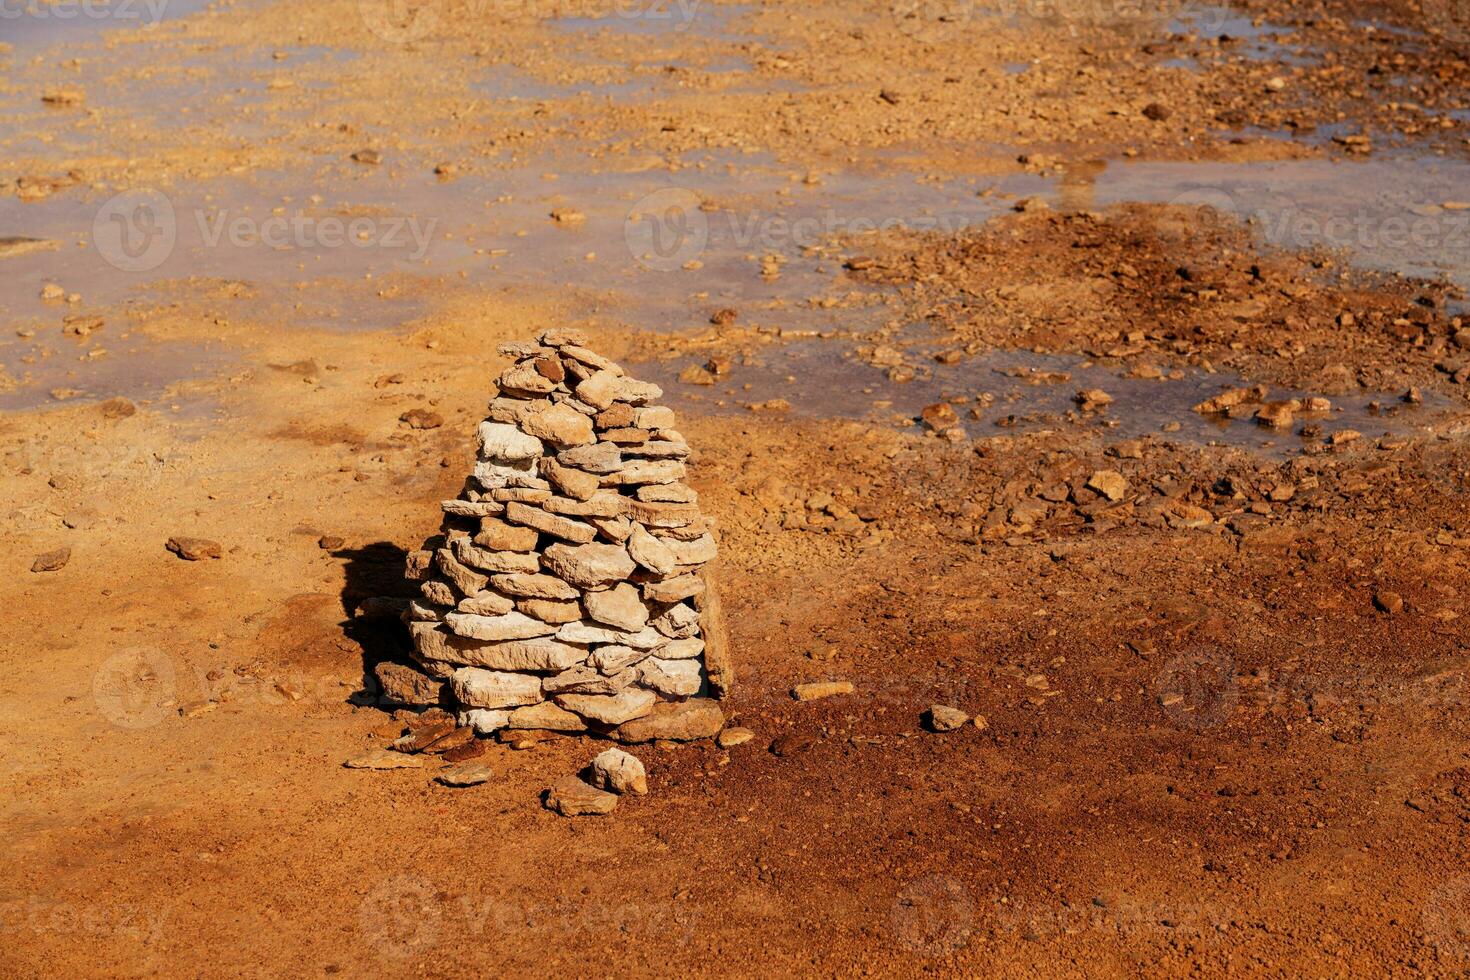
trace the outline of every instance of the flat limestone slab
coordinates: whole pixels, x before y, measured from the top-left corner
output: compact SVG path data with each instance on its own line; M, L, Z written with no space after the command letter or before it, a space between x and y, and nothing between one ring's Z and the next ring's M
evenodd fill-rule
M646 715L620 725L612 734L622 743L633 744L663 739L677 741L691 741L713 737L719 733L724 724L723 712L713 700L698 698L679 703L662 703Z
M646 714L652 711L657 698L651 691L630 689L615 695L598 695L570 694L558 695L555 700L562 707L577 714L590 721L608 725L618 725Z
M593 787L573 774L557 780L546 792L545 807L564 816L605 815L610 813L617 807L618 797L614 794Z

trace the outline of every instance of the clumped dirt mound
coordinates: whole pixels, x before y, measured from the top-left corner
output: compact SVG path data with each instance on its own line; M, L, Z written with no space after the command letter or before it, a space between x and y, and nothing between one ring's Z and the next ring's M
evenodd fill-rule
M1250 227L1205 206L1126 205L1098 212L1016 214L955 238L894 236L849 241L851 274L859 280L902 287L905 307L935 328L935 337L923 339L941 350L978 351L997 346L1081 353L1127 366L1207 365L1327 394L1412 384L1461 393L1470 354L1462 318L1447 314L1448 285L1349 270L1340 256L1258 249Z

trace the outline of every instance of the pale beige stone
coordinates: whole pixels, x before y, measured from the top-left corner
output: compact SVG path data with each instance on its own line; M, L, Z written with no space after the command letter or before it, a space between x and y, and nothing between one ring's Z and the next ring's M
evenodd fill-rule
M1116 471L1108 470L1101 470L1092 474L1087 483L1087 487L1096 491L1111 501L1121 500L1127 493L1129 484L1125 477Z
M615 518L620 515L624 499L614 491L600 491L584 501L566 497L553 497L541 505L548 512L570 517L583 518Z
M704 591L704 580L696 574L682 574L660 581L645 583L643 587L643 596L649 603L672 603L696 596Z
M548 695L567 694L610 695L620 693L636 680L637 672L630 668L606 676L590 665L580 665L544 679L542 683L543 692Z
M678 563L670 546L652 535L640 524L634 523L627 542L627 553L637 564L650 571L660 575L669 575Z
M586 593L581 602L589 618L597 622L611 625L623 630L635 632L643 630L648 624L649 610L642 600L636 587L628 583L621 583L611 589Z
M457 560L449 548L441 548L436 553L436 562L443 575L464 595L474 595L484 590L489 582L488 576L469 569Z
M535 705L518 708L511 712L506 727L521 730L539 730L573 732L586 731L587 725L582 717L557 705L549 700Z
M642 743L662 739L676 741L689 741L715 737L724 726L724 715L716 703L706 698L693 698L687 701L676 703L666 702L658 704L646 715L619 726L612 734L617 740L626 744Z
M626 462L620 470L602 477L602 482L606 485L671 484L686 478L686 465L678 460L650 460L640 459Z
M698 661L689 659L666 660L651 656L639 664L639 680L643 685L669 697L687 697L697 693L701 685L701 669Z
M561 778L546 791L545 807L566 817L588 815L606 815L614 810L618 801L617 795L595 788L574 775Z
M579 590L556 576L541 573L532 575L518 574L496 575L491 578L491 584L500 591L519 598L542 599L567 601L578 599L581 594Z
M545 549L542 559L543 566L563 580L582 589L599 589L627 579L633 572L635 565L622 545L585 543L578 546L555 544Z
M549 672L566 670L585 661L588 651L586 646L542 637L519 640L489 641L473 639L453 634L443 625L431 623L409 623L416 658L438 664L458 666L477 666L500 670Z
M481 520L479 533L473 538L473 543L480 547L499 551L530 552L536 549L539 539L539 533L535 529L510 524L498 518L486 518Z
M657 699L652 692L638 689L627 689L618 694L608 695L560 694L555 697L556 703L590 721L606 725L618 725L650 713Z
M590 542L596 537L596 529L590 525L579 521L553 514L532 505L521 503L508 503L505 518L512 523L532 528L555 537L577 544L585 544Z
M598 490L600 482L596 475L585 471L562 465L550 457L543 457L539 463L540 471L558 492L568 497L578 500L589 500Z
M691 541L671 541L666 543L674 556L676 564L685 566L703 564L715 559L718 550L716 542L713 536L707 533Z
M508 368L496 381L500 389L528 395L544 395L556 390L557 383L538 372L533 361L526 361Z
M576 386L575 393L578 399L600 410L610 407L618 398L620 391L619 383L621 379L611 371L599 370Z
M493 551L477 547L470 538L458 538L453 543L453 553L459 562L478 571L496 573L538 573L540 564L534 554L512 551Z
M609 443L598 443L561 451L556 458L560 464L596 474L613 473L623 465L622 453L616 445Z
M647 658L651 652L647 650L642 650L621 644L608 644L595 648L588 658L588 663L604 675L616 675Z
M445 615L445 624L457 635L473 639L492 641L514 640L551 635L559 628L518 612L513 611L497 616L485 616L455 612Z
M475 667L463 667L456 670L449 681L455 696L460 703L466 706L489 709L502 709L537 703L542 700L541 679L534 675L514 672L496 671Z
M513 610L515 606L513 600L508 597L492 591L484 591L473 597L466 597L459 602L456 608L458 612L480 616L498 616L503 615Z
M807 702L832 696L852 694L855 689L853 683L846 681L826 681L798 684L793 688L792 695L797 701Z
M597 787L622 795L633 793L642 795L649 792L645 767L636 757L620 749L610 748L595 757L590 764L591 782Z
M583 614L580 604L573 600L521 599L514 604L517 610L544 622L559 625L579 621Z
M592 443L595 437L592 420L569 406L562 404L539 405L523 414L520 420L520 425L524 432L533 437L562 446L576 446Z
M523 432L513 424L494 422L482 422L478 428L481 458L488 460L524 460L533 458L542 454L544 448L540 440Z
M482 735L489 735L506 727L511 712L506 710L495 710L475 708L459 711L456 718L458 725L471 728L476 733Z
M704 640L698 637L691 637L682 639L676 639L654 649L653 654L665 660L686 660L699 657L704 651Z
M584 620L579 622L564 624L557 629L557 638L565 642L580 644L596 644L609 643L622 644L636 648L651 650L664 644L667 640L658 631L650 627L636 632L625 631Z

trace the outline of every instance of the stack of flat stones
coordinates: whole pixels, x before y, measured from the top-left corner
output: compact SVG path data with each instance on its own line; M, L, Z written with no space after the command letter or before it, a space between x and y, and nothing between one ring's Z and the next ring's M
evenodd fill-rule
M500 348L515 363L499 377L487 419L478 427L478 460L458 499L444 501L442 532L408 557L407 574L421 589L403 614L411 633L416 669L387 664L395 697L445 705L480 734L526 731L592 733L630 743L715 737L724 723L715 699L726 696L732 677L711 569L718 549L712 526L700 513L696 493L685 482L690 447L676 428L673 410L652 404L662 393L658 386L630 378L620 366L592 351L577 331L548 329L534 341Z

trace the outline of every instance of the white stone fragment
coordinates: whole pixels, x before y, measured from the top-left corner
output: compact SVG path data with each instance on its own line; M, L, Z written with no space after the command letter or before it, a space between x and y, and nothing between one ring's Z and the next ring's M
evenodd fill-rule
M620 794L632 793L646 794L648 790L645 766L636 757L620 749L612 748L601 753L592 760L590 768L593 786Z
M540 456L544 450L540 440L523 432L514 424L498 422L482 422L479 427L480 455L483 460L527 460Z

